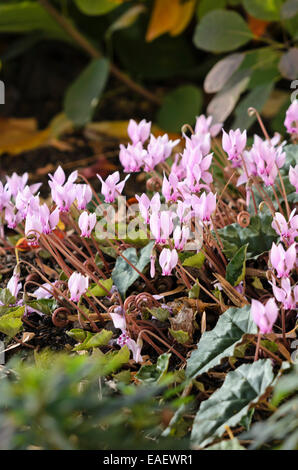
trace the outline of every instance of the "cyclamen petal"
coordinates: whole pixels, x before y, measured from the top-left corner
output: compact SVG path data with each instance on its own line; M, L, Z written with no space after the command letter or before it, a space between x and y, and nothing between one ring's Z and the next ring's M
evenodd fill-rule
M172 271L176 266L178 262L178 254L176 250L171 250L167 248L164 248L161 253L159 259L159 263L162 269L162 275L168 276L171 275Z
M80 273L76 272L74 272L70 277L68 281L68 286L70 293L70 299L74 302L79 302L80 299L83 294L85 294L88 288L89 280L88 276L85 276Z
M143 144L149 137L151 128L151 122L146 122L146 120L144 119L138 123L134 120L132 118L129 122L129 123L127 131L129 136L132 141L133 145L138 144L136 143L140 142Z
M92 230L93 230L96 224L97 220L96 214L95 213L89 214L85 210L80 216L78 222L79 227L81 231L81 236L83 237L90 238Z
M261 334L266 334L272 332L272 328L277 318L278 314L278 309L275 302L274 298L270 298L265 305L258 301L252 298L251 309L251 313L253 320L259 328Z
M293 185L295 188L297 194L298 192L298 164L294 167L290 166L289 174L289 178L291 185Z
M105 182L99 174L97 174L97 176L102 184L102 189L101 191L105 198L105 202L107 203L111 203L115 201L116 196L117 196L122 193L125 183L130 176L131 175L127 175L125 179L121 182L119 182L120 178L120 174L118 170L111 175L106 178Z

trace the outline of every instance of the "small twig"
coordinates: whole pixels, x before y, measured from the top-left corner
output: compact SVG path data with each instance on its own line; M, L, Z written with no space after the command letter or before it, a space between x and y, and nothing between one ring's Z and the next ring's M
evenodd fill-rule
M93 58L96 59L103 57L102 53L88 41L86 37L65 17L54 7L46 0L39 0L40 5L47 11L64 30L75 42ZM129 88L140 95L141 95L156 105L161 105L161 100L142 86L135 82L123 72L114 64L110 62L110 71L118 80L124 83Z

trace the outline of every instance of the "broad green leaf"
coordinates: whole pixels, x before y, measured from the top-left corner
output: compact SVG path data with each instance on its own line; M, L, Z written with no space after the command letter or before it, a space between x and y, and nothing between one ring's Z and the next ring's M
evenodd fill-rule
M229 259L231 259L239 249L242 246L248 244L247 253L247 259L252 259L257 257L261 254L270 250L273 242L276 242L278 237L271 225L272 223L272 219L271 215L265 215L261 217L259 216L252 216L248 227L243 228L237 223L232 224L218 230L219 235L224 245L224 252Z
M246 255L248 244L242 246L233 257L227 266L226 271L226 280L233 286L237 286L240 282L244 280L245 276L246 259Z
M218 450L222 451L229 450L246 450L246 448L242 446L237 438L233 438L235 439L228 440L224 440L216 444L210 446L206 449L204 450Z
M75 0L75 2L77 6L84 14L92 16L103 15L109 12L114 9L122 3L122 0Z
M213 10L204 16L197 26L194 35L193 40L196 47L211 52L225 52L234 50L250 41L253 36L244 19L237 13L233 11L217 10Z
M85 340L80 344L76 346L73 350L74 351L88 350L90 349L99 347L107 345L113 335L113 332L104 329L99 332L100 333L93 334L89 332L87 332L87 336Z
M186 331L182 330L175 330L171 328L169 328L169 332L171 335L178 343L183 344L187 343L190 340L189 335Z
M282 5L281 10L281 15L283 19L288 19L292 18L298 14L298 4L297 0L288 0Z
M289 371L279 379L274 389L273 397L271 402L273 406L277 407L285 398L298 390L298 365L296 361L293 366L291 371Z
M200 19L208 13L213 10L222 9L224 9L227 3L227 0L201 0L198 2L197 11L197 15L199 19Z
M262 20L271 21L275 21L279 20L280 16L280 11L283 0L243 0L244 7L249 14L254 17Z
M225 426L234 427L239 423L243 416L247 415L249 408L258 401L272 383L274 379L272 367L272 361L269 359L265 360L261 359L251 364L243 364L235 370L228 373L222 387L213 393L210 398L202 402L199 410L195 418L191 435L191 440L193 445L203 447L215 440L217 437L221 437L225 431Z
M192 256L186 258L183 262L183 266L194 267L199 269L203 266L205 258L205 257L204 253L200 252Z
M16 309L14 307L11 312L5 314L0 317L0 332L1 332L10 337L14 336L21 330L23 325L22 320L23 314L24 316L25 307L20 307Z
M77 126L83 126L91 120L96 107L98 105L99 99L108 79L109 69L109 63L106 59L102 58L94 60L87 66L76 80L67 90L64 102L64 111L68 118Z
M92 284L92 285L88 290L86 294L89 298L92 295L96 296L94 297L99 297L106 296L107 294L106 290L105 290L100 286L96 284ZM113 285L113 281L112 278L108 278L110 279L101 279L100 282L108 291L110 291Z
M270 82L254 87L247 95L238 105L235 109L235 119L233 123L233 128L239 128L242 130L248 129L256 120L256 116L249 116L248 111L248 107L254 107L257 111L261 112L274 87L274 83Z
M298 74L298 49L297 47L293 47L283 54L280 60L278 68L282 75L284 77L291 80L295 80L297 78Z
M250 306L246 306L242 308L230 308L220 316L218 321L214 329L203 334L198 344L198 348L192 352L190 357L187 362L187 366L186 373L188 377L193 378L220 364L222 359L233 356L236 346L243 340L244 334L257 334L257 328L250 315Z
M135 282L139 275L120 255L116 261L115 266L112 272L112 278L114 283L118 289L120 293L124 296L128 288ZM123 254L130 262L133 265L141 272L143 271L145 267L149 264L150 260L151 253L154 243L155 242L149 242L145 247L141 249L140 253L140 257L138 257L136 248L129 248L124 251Z
M239 69L226 83L222 89L213 97L209 104L207 108L207 113L213 116L215 122L223 122L230 115L233 110L239 99L241 94L245 91L249 83L251 74L251 69L243 70Z
M136 378L141 381L147 383L160 383L165 376L167 372L169 364L169 360L172 354L165 354L160 355L156 364L150 365L146 365L142 366L136 375Z
M70 41L68 34L63 29L44 9L38 2L26 1L22 1L17 3L4 4L0 5L0 32L11 33L31 33L34 31L39 31L48 37L60 39L66 41Z
M223 59L217 62L212 68L207 75L204 81L204 90L208 93L215 93L221 90L234 73L239 68L245 57L245 53L235 53L227 56Z
M170 132L180 132L182 126L186 123L192 125L195 121L196 116L200 114L202 103L202 94L200 89L192 85L184 85L168 93L165 97L157 116L157 124L163 129Z

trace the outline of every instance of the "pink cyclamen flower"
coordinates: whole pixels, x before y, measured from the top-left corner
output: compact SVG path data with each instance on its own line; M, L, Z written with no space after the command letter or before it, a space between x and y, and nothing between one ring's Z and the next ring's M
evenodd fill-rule
M278 308L275 302L274 298L270 298L265 305L258 301L254 299L252 299L251 309L251 313L253 320L259 328L261 334L271 333L274 324L277 318L278 314Z
M11 197L11 192L8 184L6 183L3 187L3 185L0 180L0 211L1 211L9 204Z
M34 291L32 295L37 299L48 299L52 297L53 297L53 290L52 285L48 283L44 283L38 288Z
M273 185L278 174L278 170L284 165L286 156L285 152L283 150L283 145L276 147L274 146L275 140L271 138L271 141L263 141L260 137L255 136L254 143L252 147L250 152L250 156L253 162L254 170L257 176L261 177L266 186Z
M173 236L175 248L178 250L183 250L184 247L188 240L190 235L190 231L188 227L184 226L183 225L182 230L180 226L177 226L174 231Z
M144 220L146 224L148 224L150 219L149 216L149 210L151 202L147 195L144 193L140 196L136 195L136 198L138 202L141 215Z
M149 143L147 149L147 154L146 158L144 162L145 164L144 171L147 172L153 171L155 166L164 161L171 155L173 148L180 142L180 138L174 141L169 140L168 135L164 134L163 136L159 136L156 138L151 134Z
M223 129L222 146L223 148L228 155L228 160L233 162L232 166L236 167L241 165L241 155L245 148L247 140L246 130L241 133L240 129L230 130L228 135Z
M81 236L83 237L90 238L92 230L93 230L96 224L97 219L95 213L89 214L85 210L80 216L78 220L78 224L81 231Z
M173 224L173 220L174 214L169 211L162 211L160 212L153 212L150 218L150 228L151 232L157 243L163 244L167 242L174 228Z
M289 107L286 113L286 117L284 123L288 133L293 134L298 134L298 100L294 100Z
M282 303L285 310L289 310L297 308L298 302L298 285L296 285L292 290L290 279L288 278L282 278L281 283L281 288L272 283L272 287L273 291L275 297L277 301Z
M192 202L192 209L193 207L195 217L197 217L202 221L206 222L210 222L212 213L215 211L216 207L216 194L211 193L210 191L207 196L205 191L200 197L193 195L191 200Z
M46 203L44 203L39 209L39 213L40 219L42 223L43 228L43 232L44 234L48 234L52 232L56 227L58 225L59 221L60 212L58 208L57 208L51 213Z
M127 346L131 350L133 354L133 359L138 363L142 363L143 359L141 355L142 344L142 340L140 339L136 342L131 338L126 329L126 321L123 312L117 313L113 311L110 315L113 322L115 328L120 329L122 333L117 340L117 344L121 347Z
M120 145L120 149L119 158L122 165L125 173L138 172L142 167L147 156L147 151L143 147L142 143L138 141L138 143L134 145L128 144L126 148L123 144Z
M71 206L74 202L76 198L76 185L71 182L72 181L68 181L63 185L53 184L51 193L53 201L55 202L60 212L68 212Z
M138 123L134 120L130 119L127 131L130 138L133 144L134 145L140 142L143 144L149 137L151 128L151 122L148 122L144 119Z
M102 188L101 192L105 197L105 201L106 203L110 203L114 202L117 195L121 194L124 188L126 182L130 175L127 175L125 179L121 182L119 182L120 180L120 174L118 170L111 175L110 174L104 182L101 176L97 174L97 176L101 182L102 184Z
M59 166L56 170L54 174L54 175L49 174L50 179L49 184L51 188L55 185L63 185L66 181L66 176L61 166ZM67 180L67 182L74 183L76 180L78 176L78 171L73 171L70 175Z
M16 208L20 211L24 219L26 217L28 212L29 208L33 211L38 210L39 206L39 195L35 196L33 195L29 186L25 186L22 190L19 190L15 199L15 204Z
M162 275L167 276L171 275L172 271L176 266L178 262L178 254L176 250L171 250L167 248L165 248L161 251L159 259L159 263L162 269Z
M28 244L32 246L37 246L38 244L38 240L43 232L44 227L42 221L38 212L29 212L27 215L25 223L25 234L28 239Z
M205 134L210 133L211 136L214 137L219 133L222 128L222 123L218 123L212 124L213 117L211 116L207 117L203 114L196 118L195 133L196 134Z
M74 302L79 302L80 299L82 295L86 293L89 284L89 280L88 276L85 276L80 273L76 272L73 272L68 281L68 286L70 293L71 297L69 298Z
M175 173L171 172L169 176L169 179L167 179L166 175L164 175L162 187L162 193L166 200L166 202L172 201L176 202L179 196L178 185L179 180Z
M7 224L8 228L14 229L23 219L22 214L18 211L16 211L14 206L11 203L6 206L5 211L4 217Z
M298 235L298 215L295 215L296 209L294 209L290 215L288 223L284 216L280 213L276 213L272 223L273 228L288 245L294 244L295 239Z
M296 251L296 243L293 243L286 251L281 244L277 245L273 242L270 254L270 260L272 267L276 270L278 278L288 277L295 264L297 260Z
M92 199L92 191L90 186L86 184L77 184L75 185L76 189L76 195L77 205L79 210L85 210L87 206L87 204L89 204Z
M11 177L7 176L6 177L7 183L9 187L11 193L14 198L17 194L19 190L22 191L26 185L29 176L28 173L24 173L24 174L20 176L16 173L14 172Z
M18 281L20 281L20 276L17 272L16 274L14 273L12 277L10 279L7 285L7 288L10 292L12 296L16 298L19 292L22 287L22 283Z
M291 184L295 187L296 191L297 194L298 192L298 164L294 167L290 166L289 173L289 180Z

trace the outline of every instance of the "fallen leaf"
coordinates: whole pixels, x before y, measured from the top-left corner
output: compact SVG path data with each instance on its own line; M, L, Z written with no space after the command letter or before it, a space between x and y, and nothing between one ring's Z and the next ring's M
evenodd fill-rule
M50 129L40 130L37 129L37 123L35 119L27 118L29 119L0 118L0 132L1 136L0 149L0 155L4 153L8 153L12 155L16 155L22 152L34 149L44 145L48 140L50 133Z
M179 20L180 6L179 0L155 0L149 23L146 35L146 41L150 42L163 34L171 31L175 26Z
M192 341L193 334L195 330L194 321L194 316L193 309L189 307L183 306L182 307L179 312L175 317L169 319L173 331L183 331L187 333L188 335L189 341Z

